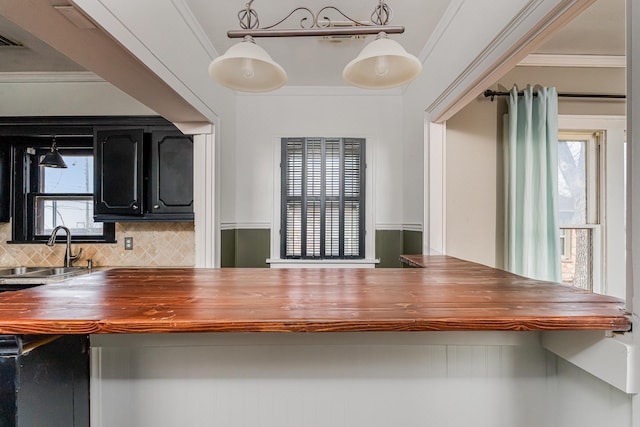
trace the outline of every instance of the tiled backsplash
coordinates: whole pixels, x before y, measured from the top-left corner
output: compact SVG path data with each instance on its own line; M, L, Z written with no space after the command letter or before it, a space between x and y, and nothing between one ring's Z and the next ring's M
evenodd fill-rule
M194 226L192 222L134 222L116 224L116 244L72 244L72 253L77 253L81 247L83 251L79 260L74 263L75 266L87 266L87 259L92 259L93 266L98 267L107 266L166 267L193 267L195 263L195 241ZM17 266L61 266L64 258L65 245L60 242L53 247L49 247L44 244L6 244L11 238L11 223L0 224L0 267ZM133 250L124 250L124 237L133 237Z

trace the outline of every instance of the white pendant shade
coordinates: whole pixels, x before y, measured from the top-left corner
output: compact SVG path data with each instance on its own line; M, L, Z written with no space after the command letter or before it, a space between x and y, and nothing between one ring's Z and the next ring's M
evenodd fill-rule
M343 78L349 83L358 87L370 89L380 89L397 87L409 82L416 78L422 70L422 64L416 57L408 53L399 43L387 38L385 34L381 33L376 40L365 46L357 57L346 65L343 71Z
M243 41L230 47L225 54L214 59L209 66L208 70L211 77L222 85L235 90L249 92L264 92L278 89L286 83L287 75L284 69L272 59L266 51L254 43L251 38L246 38Z

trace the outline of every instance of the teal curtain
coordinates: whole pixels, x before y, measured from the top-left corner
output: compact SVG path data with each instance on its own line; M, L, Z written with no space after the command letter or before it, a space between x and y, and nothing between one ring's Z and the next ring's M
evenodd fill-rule
M558 216L558 157L557 153L558 135L557 92L555 88L535 87L528 86L519 97L518 88L514 86L510 93L508 114L505 119L504 157L505 187L505 266L507 270L517 274L541 280L561 281L561 269L560 234Z

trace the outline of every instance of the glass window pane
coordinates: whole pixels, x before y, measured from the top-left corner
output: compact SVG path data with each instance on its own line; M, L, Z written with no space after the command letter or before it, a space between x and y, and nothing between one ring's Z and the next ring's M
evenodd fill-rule
M63 199L58 199L42 196L38 196L35 201L35 229L34 231L36 235L49 235L57 225L63 225L68 227L72 235L102 235L103 231L103 224L93 222L93 200L91 196L82 197L71 199L67 198Z
M345 202L344 223L344 256L358 256L360 253L360 236L359 232L360 206L359 202Z
M587 197L586 174L586 141L564 140L560 140L558 146L558 178L559 200L559 217L560 225L568 225L583 224L587 223Z
M306 246L306 255L309 257L318 257L321 255L320 246L321 214L321 206L320 202L310 201L307 204L307 209Z
M68 155L62 152L67 168L59 168L41 167L40 171L42 178L40 192L45 193L93 193L93 155Z
M327 141L325 147L326 156L325 157L325 165L326 163L325 172L326 176L325 191L327 197L338 197L340 194L340 182L341 178L340 171L340 140L336 141Z
M361 167L360 163L361 147L359 142L345 142L345 164L344 168L345 180L345 197L359 197L360 193L360 181Z
M322 140L309 140L307 144L306 171L306 186L307 196L312 197L320 197L322 193Z
M286 208L286 231L287 235L286 244L286 256L301 256L302 251L301 250L302 229L301 222L301 202L288 202Z
M325 256L332 257L336 257L340 256L340 204L336 201L326 201L325 220Z
M592 277L592 229L563 229L563 252L562 263L562 282L572 286L587 290L593 290Z
M303 166L302 162L303 150L302 141L295 140L293 141L289 141L287 147L287 179L286 186L287 196L302 196L302 174Z

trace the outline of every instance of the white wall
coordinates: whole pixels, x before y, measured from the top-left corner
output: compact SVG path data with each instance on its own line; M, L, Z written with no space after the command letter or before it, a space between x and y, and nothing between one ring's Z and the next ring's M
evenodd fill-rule
M499 242L498 235L502 233L497 228L497 218L502 215L499 203L501 199L499 190L501 166L498 161L499 135L497 105L486 101L474 101L447 122L446 145L446 242L447 254L453 256L491 266L502 266L502 259L497 255Z
M617 426L634 427L631 408L632 395L626 394L591 375L563 359L558 357L551 367L549 375L550 391L552 395L551 404L548 410L551 416L549 425L554 427Z
M366 183L375 187L375 223L384 226L390 224L397 226L402 224L403 187L402 98L395 93L388 94L352 95L350 90L333 91L329 88L316 90L282 90L270 95L237 95L237 123L235 152L236 160L235 217L223 211L222 222L259 226L271 223L274 203L278 203L280 195L274 195L274 179L279 179L280 171L275 169L274 158L280 151L280 137L316 136L325 137L363 137L367 139L367 150L373 152L375 157L375 174L374 183ZM228 167L221 178L222 183L234 179ZM234 203L224 191L222 205Z

